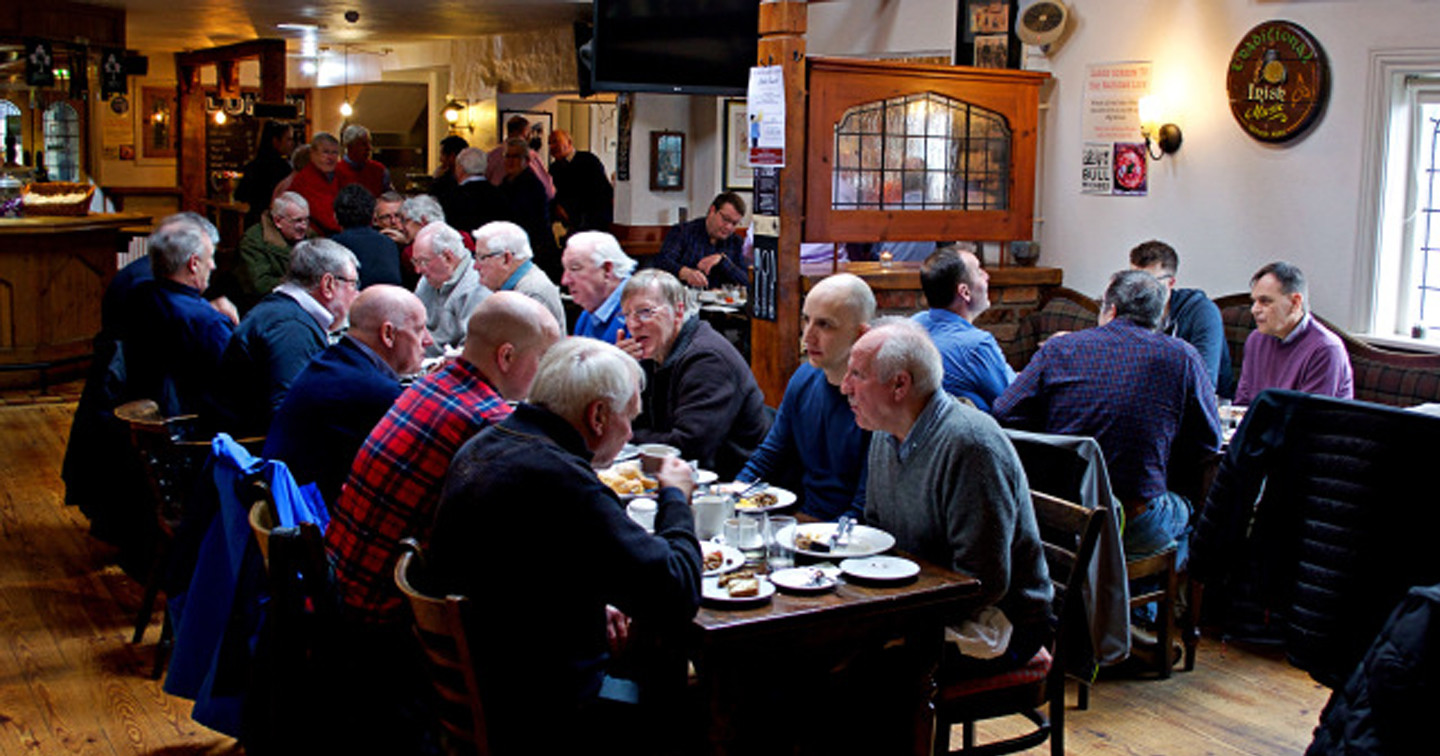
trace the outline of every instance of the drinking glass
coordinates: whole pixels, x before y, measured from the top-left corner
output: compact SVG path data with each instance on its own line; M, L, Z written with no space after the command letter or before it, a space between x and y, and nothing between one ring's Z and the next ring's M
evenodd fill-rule
M771 571L794 567L794 536L796 524L796 518L792 516L767 516L764 533L768 564ZM783 533L784 540L780 539Z

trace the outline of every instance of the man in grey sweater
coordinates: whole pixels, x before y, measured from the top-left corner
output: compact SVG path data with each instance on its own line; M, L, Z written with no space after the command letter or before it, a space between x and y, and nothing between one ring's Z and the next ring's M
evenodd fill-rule
M854 409L857 425L874 432L869 452L865 521L895 535L899 549L981 579L980 594L958 612L951 637L957 640L957 654L947 643L946 671L965 676L988 674L1027 663L1049 636L1052 590L1026 479L1018 455L998 424L987 414L963 405L940 388L944 373L940 355L923 327L902 318L881 318L853 345L842 389Z

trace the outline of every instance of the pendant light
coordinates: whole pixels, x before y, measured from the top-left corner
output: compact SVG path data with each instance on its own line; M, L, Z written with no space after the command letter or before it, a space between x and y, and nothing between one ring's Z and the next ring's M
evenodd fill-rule
M353 115L353 108L349 99L348 84L348 44L344 46L344 90L345 96L340 109L340 113L344 118L348 118Z

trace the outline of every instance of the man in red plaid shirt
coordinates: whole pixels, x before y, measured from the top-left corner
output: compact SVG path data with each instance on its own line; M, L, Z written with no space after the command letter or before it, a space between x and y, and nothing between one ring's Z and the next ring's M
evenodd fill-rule
M356 458L326 531L326 544L335 566L336 579L346 618L363 623L386 624L409 621L393 577L401 540L410 536L427 542L435 508L452 456L469 438L511 414L507 401L525 397L541 356L560 336L560 328L549 311L527 296L499 291L478 306L468 322L464 353L439 371L424 377L404 392L369 435Z

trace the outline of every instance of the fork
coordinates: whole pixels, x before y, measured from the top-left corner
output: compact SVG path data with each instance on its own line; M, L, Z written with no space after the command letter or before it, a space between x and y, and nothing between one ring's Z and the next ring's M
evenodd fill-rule
M763 481L757 480L744 489L732 495L737 499L744 499L754 495L760 493L769 488L769 484Z
M838 519L836 527L829 540L829 546L832 551L848 543L849 535L855 523L855 519L847 515L843 515Z

